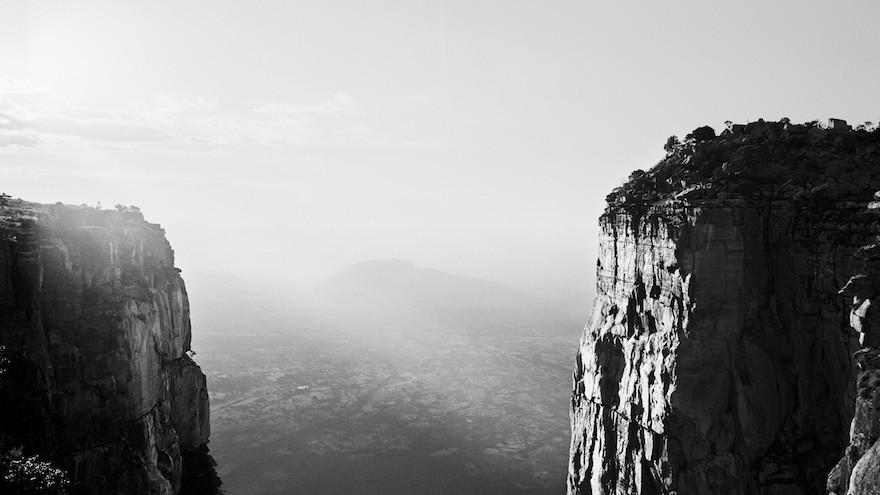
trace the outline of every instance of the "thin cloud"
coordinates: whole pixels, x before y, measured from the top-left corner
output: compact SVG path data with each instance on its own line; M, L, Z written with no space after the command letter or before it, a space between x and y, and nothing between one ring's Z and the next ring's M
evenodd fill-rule
M21 149L25 148L30 149L38 147L41 143L39 135L31 129L29 129L26 122L14 116L4 113L0 113L0 148L4 148Z
M0 78L0 95L45 94L54 94L55 91L48 83L32 81L28 79L14 79Z
M20 130L26 127L24 121L13 116L4 113L0 113L0 129L7 130Z
M271 102L243 115L232 115L219 105L203 98L175 98L162 94L156 95L148 101L131 105L123 109L108 109L86 104L71 104L58 95L40 106L19 97L27 94L52 92L50 87L29 81L2 79L0 83L0 149L21 149L69 150L73 148L113 150L140 150L209 153L251 153L255 147L282 148L295 148L345 143L363 146L425 145L430 143L402 140L387 136L366 124L353 97L342 92L332 93L327 101L317 105L301 106Z
M33 149L38 147L42 144L39 137L35 134L23 132L10 132L6 130L0 130L0 148L21 149Z

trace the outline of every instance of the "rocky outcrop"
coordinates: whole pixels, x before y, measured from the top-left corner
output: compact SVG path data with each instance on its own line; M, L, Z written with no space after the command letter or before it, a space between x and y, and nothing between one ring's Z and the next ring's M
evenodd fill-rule
M866 261L860 273L851 279L841 293L852 297L851 326L858 332L861 349L853 355L859 368L855 412L850 429L850 444L828 478L828 493L840 495L868 495L880 493L880 423L880 312L880 307L875 302L880 294L880 237L875 242L863 248L859 253ZM870 207L879 208L880 204L874 203ZM880 197L879 191L874 197Z
M718 137L708 128L698 129L683 142L670 138L667 158L648 172L638 171L608 198L609 205L600 220L601 230L596 299L577 354L571 409L572 431L568 488L569 494L824 494L827 476L845 448L856 399L853 353L860 347L849 327L849 301L838 291L861 267L855 253L877 233L880 215L866 207L880 184L880 132L759 121L745 126L733 126ZM854 466L852 477L869 472Z
M185 465L180 452L199 449L207 443L210 429L205 376L189 356L191 333L188 302L184 283L174 265L173 252L160 226L145 222L141 213L127 207L112 211L60 205L41 205L3 198L0 217L0 345L5 359L1 429L5 445L47 458L67 473L70 493L178 494Z

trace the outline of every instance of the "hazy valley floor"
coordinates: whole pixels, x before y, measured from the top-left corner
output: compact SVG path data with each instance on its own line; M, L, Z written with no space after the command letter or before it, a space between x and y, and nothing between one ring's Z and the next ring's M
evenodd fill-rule
M348 492L366 494L414 493L427 494L456 493L461 494L558 493L564 486L569 437L568 409L572 347L581 329L569 325L558 331L503 328L358 328L358 332L334 335L313 327L313 334L239 335L201 334L195 345L211 391L212 421L211 449L228 495L303 493L312 494Z

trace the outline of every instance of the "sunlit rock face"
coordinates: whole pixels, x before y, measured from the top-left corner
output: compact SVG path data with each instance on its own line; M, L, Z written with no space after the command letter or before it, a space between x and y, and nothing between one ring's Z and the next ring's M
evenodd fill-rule
M0 208L0 342L10 363L8 393L0 427L16 444L50 459L69 473L72 493L178 494L183 467L181 452L206 445L210 431L206 378L189 356L191 333L187 295L170 247L160 226L146 222L138 211L102 211L91 208L35 204L12 200Z
M853 301L850 322L854 330L858 332L861 349L854 356L859 369L855 412L850 428L850 443L839 462L828 478L828 493L840 495L867 495L880 493L880 415L880 312L877 302L880 295L880 237L863 249L859 253L866 261L860 273L853 277L841 292L847 296L851 296ZM874 203L871 207L878 208L880 204Z
M609 205L602 217L596 299L578 350L571 409L572 431L568 485L569 494L825 494L827 478L849 442L849 426L856 403L854 353L860 346L850 327L850 298L838 292L862 267L855 253L877 233L879 214L867 207L880 183L879 133L760 122L732 128L718 137L702 134L670 147L669 156L649 172L635 172L628 183L609 196ZM855 468L851 476L876 477L877 470Z

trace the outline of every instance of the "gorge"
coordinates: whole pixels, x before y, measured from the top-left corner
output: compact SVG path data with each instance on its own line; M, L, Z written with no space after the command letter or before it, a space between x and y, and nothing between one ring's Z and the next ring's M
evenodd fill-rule
M833 120L827 125L761 121L731 126L720 134L704 126L681 140L670 138L665 159L648 171L637 171L608 197L600 228L596 299L577 351L571 402L571 436L567 482L568 494L686 495L695 494L872 494L880 487L880 309L872 303L880 291L880 133ZM108 211L85 206L44 205L2 196L0 200L0 435L0 492L27 491L34 483L50 493L167 494L216 493L219 485L207 447L211 429L206 377L193 360L187 292L164 231L130 206ZM411 411L428 382L404 368L387 371L386 388L374 390L368 377L337 404L342 412L377 394L390 419ZM295 371L273 378L275 404L295 403L319 417L324 403L339 396L321 368L306 382L303 371L286 362ZM457 356L487 343L487 334L441 334L434 325L420 338L442 351L432 362L388 339L401 364L417 355L428 377L444 367L466 369ZM488 366L468 373L481 383L497 375L495 390L481 393L495 424L524 402L516 391L527 383ZM459 419L463 426L487 419L480 401L449 390L449 409L436 399L421 405L435 417ZM339 459L348 455L350 434L334 429L319 442L292 428L287 434L322 455L340 445ZM513 452L531 462L529 450L465 437L496 460ZM499 348L496 354L530 366L553 377L552 361ZM351 416L375 419L377 433L361 443L372 447L395 423L370 408ZM446 458L460 446L439 442L419 458ZM225 428L237 433L238 403L230 393ZM387 449L415 459L408 436ZM549 336L523 331L518 346L527 346L530 339L547 343ZM292 414L278 406L268 425ZM419 272L403 262L389 264L402 273ZM514 341L513 324L496 332ZM336 340L349 344L362 337L340 334ZM413 398L399 401L397 388L404 387ZM454 335L461 350L445 352ZM426 438L431 432L427 426L412 437ZM336 366L319 353L321 366ZM552 446L556 435L540 440ZM442 386L462 381L443 378Z

